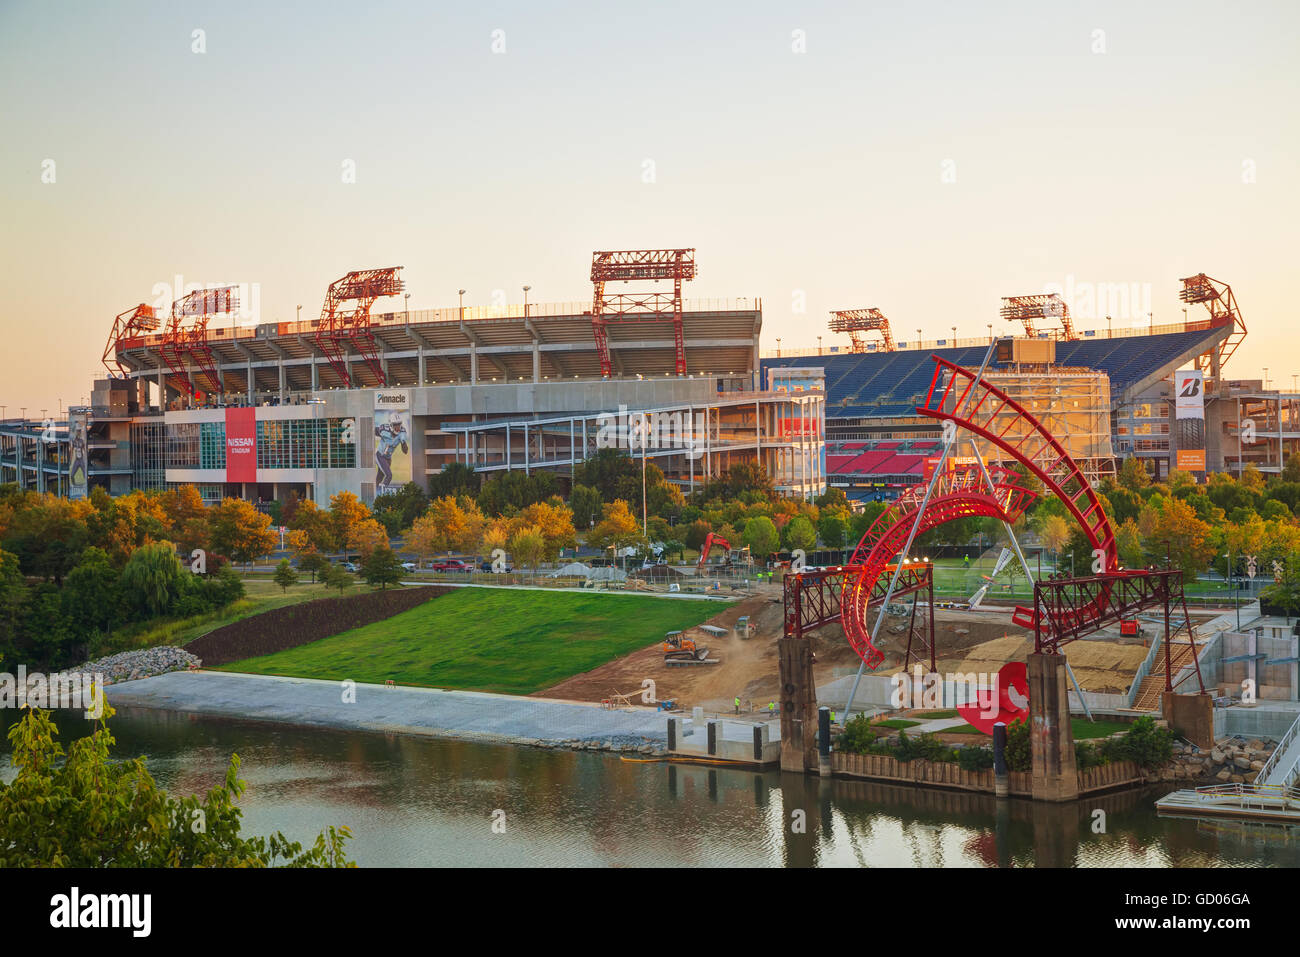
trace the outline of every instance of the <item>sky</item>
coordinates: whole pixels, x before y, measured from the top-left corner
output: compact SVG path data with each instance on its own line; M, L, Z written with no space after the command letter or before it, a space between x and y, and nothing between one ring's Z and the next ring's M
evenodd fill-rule
M1291 295L1300 183L1300 70L1292 50L1300 9L1294 2L1030 3L538 3L0 3L0 405L32 416L86 400L116 313L164 297L174 283L243 283L255 291L261 322L317 317L328 284L351 269L401 264L413 309L479 304L521 302L588 300L591 250L694 246L699 268L689 298L762 297L764 348L848 344L825 329L829 309L879 306L904 340L1011 330L997 315L1001 296L1067 289L1080 327L1131 326L1180 321L1179 278L1201 272L1232 285L1250 333L1225 371L1290 388L1300 362ZM1096 300L1124 289L1128 302Z

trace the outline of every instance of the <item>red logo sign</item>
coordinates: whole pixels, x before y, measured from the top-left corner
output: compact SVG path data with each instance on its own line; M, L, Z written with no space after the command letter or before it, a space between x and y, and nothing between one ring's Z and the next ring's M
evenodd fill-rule
M956 709L961 718L983 733L991 735L995 724L1001 722L1009 726L1016 721L1028 720L1028 695L1027 668L1025 662L1010 662L1002 667L998 673L996 702L991 689L981 689L977 695L977 702L973 705L960 706Z
M227 408L225 414L226 444L226 480L230 482L257 482L256 447L256 430L255 409L250 407L242 408Z

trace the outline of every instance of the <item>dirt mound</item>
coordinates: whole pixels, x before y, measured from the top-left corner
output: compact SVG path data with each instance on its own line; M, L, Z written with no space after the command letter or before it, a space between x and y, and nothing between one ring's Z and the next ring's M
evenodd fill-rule
M442 586L419 586L373 592L346 597L317 599L251 616L217 629L188 643L184 650L199 657L205 666L211 667L292 648L394 616L453 590Z

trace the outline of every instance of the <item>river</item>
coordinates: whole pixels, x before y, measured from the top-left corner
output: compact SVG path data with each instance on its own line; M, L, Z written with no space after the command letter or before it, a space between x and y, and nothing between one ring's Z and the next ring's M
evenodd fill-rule
M617 756L267 724L124 706L112 720L117 756L145 755L158 784L172 792L200 793L222 781L230 753L239 753L248 788L241 801L246 835L277 830L307 844L327 824L350 826L349 854L360 866L877 866L930 867L1065 866L1300 866L1300 828L1159 818L1151 804L1168 786L1113 794L1062 806L892 785L696 766L622 762ZM88 723L65 713L58 718L64 735L84 734ZM5 740L3 778L13 778Z

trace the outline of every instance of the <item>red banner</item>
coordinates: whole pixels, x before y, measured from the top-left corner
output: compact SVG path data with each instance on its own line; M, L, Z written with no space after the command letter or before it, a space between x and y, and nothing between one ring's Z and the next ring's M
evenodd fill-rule
M231 482L257 482L256 449L256 409L251 407L240 408L227 408L225 414L226 444L226 481Z

